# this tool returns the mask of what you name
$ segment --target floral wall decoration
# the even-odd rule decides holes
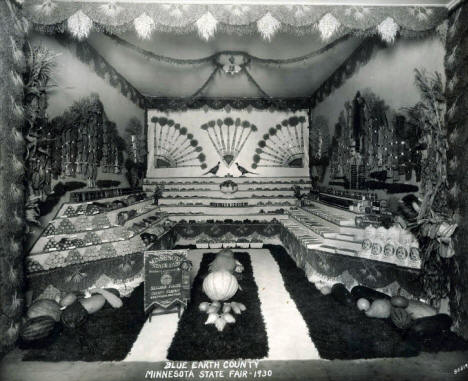
[[[207,40],[214,37],[217,32],[228,31],[239,33],[257,33],[267,40],[272,39],[277,32],[286,31],[298,34],[309,33],[319,33],[323,40],[332,39],[342,31],[379,35],[386,43],[392,43],[398,34],[407,31],[424,31],[435,27],[447,16],[447,9],[440,7],[389,7],[320,5],[322,6],[295,5],[291,6],[279,5],[232,4],[228,5],[214,4],[209,5],[199,4],[153,4],[145,2],[122,2],[113,0],[93,3],[83,1],[61,2],[54,0],[24,0],[24,13],[35,24],[51,26],[63,24],[62,29],[66,29],[77,39],[85,39],[94,25],[115,30],[134,28],[141,38],[149,38],[154,30],[182,33],[196,33],[203,39]]]

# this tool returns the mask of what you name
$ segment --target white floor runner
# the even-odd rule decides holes
[[[152,362],[163,361],[167,359],[167,351],[177,330],[178,323],[179,319],[177,313],[153,316],[150,321],[146,321],[135,342],[130,352],[123,361],[147,361]],[[198,272],[203,254],[207,252],[206,250],[190,250],[189,257],[193,264],[192,273],[192,281]]]
[[[268,338],[269,352],[267,359],[272,360],[289,360],[320,359],[317,349],[312,342],[308,333],[308,329],[294,302],[286,290],[277,264],[267,249],[237,249],[249,252],[252,264],[254,277],[258,287],[261,309],[265,324]],[[124,361],[163,361],[167,359],[167,351],[177,330],[178,318],[177,314],[153,316],[151,322],[147,320],[131,350]],[[189,258],[193,263],[192,273],[194,277],[198,272],[203,253],[218,251],[207,249],[190,250]]]
[[[252,264],[254,277],[259,290],[259,298],[261,302],[261,309],[265,324],[268,338],[269,352],[267,359],[272,360],[293,360],[320,359],[317,349],[310,338],[307,326],[290,295],[284,287],[284,283],[277,264],[268,250],[262,249],[249,252]]]

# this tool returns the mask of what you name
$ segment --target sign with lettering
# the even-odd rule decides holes
[[[185,308],[190,297],[190,271],[192,264],[187,258],[187,250],[159,250],[157,251],[146,251],[144,255],[144,306],[145,312],[156,307],[161,311],[173,312],[169,308],[180,307]]]

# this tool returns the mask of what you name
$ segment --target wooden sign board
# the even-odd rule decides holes
[[[151,310],[152,314],[162,314],[176,312],[180,313],[187,305],[190,295],[190,271],[192,264],[187,258],[188,250],[159,250],[155,251],[146,251],[144,255],[144,305],[145,313]]]

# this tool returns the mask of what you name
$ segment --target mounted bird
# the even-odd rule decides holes
[[[212,174],[216,176],[217,173],[219,169],[220,165],[220,161],[218,161],[217,165],[213,167],[209,170],[207,172],[203,173],[203,176],[208,174]]]
[[[238,162],[234,163],[236,164],[237,168],[241,173],[240,177],[245,176],[246,174],[250,174],[257,175],[259,174],[248,170],[242,166],[240,166]]]

